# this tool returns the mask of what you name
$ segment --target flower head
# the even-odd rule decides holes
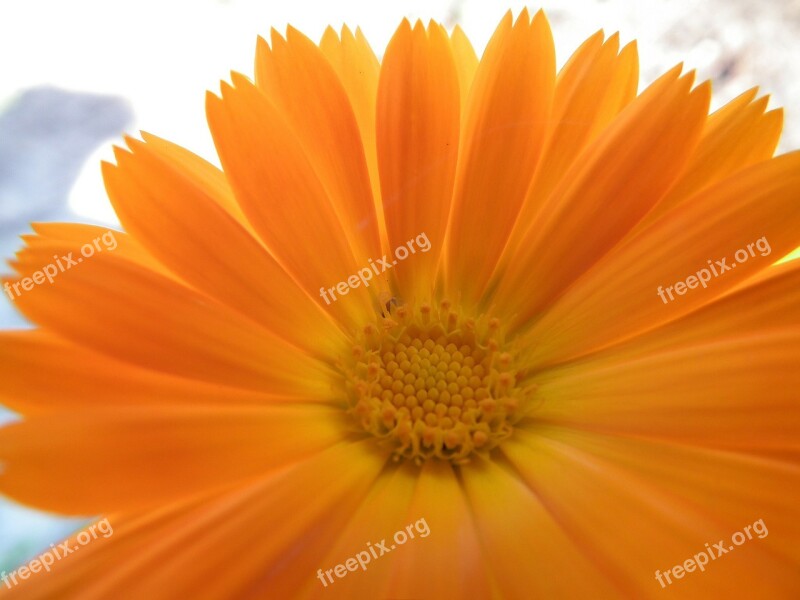
[[[783,117],[752,89],[709,116],[711,86],[676,66],[639,93],[637,46],[595,33],[557,72],[551,30],[543,13],[503,18],[480,61],[460,29],[449,32],[437,23],[401,23],[380,63],[360,32],[328,30],[318,46],[294,29],[258,42],[254,80],[238,73],[207,99],[208,119],[222,169],[161,138],[145,133],[102,166],[108,193],[124,228],[105,249],[101,228],[39,223],[14,262],[17,307],[39,328],[0,334],[0,394],[25,420],[0,430],[0,491],[27,504],[63,513],[108,515],[116,533],[14,590],[44,597],[596,598],[651,597],[670,584],[689,597],[747,594],[787,598],[798,591],[797,359],[800,348],[799,263],[772,264],[800,244],[800,154],[773,157]],[[750,542],[723,559],[707,546],[747,526]],[[58,278],[45,282],[46,266],[57,263]],[[775,535],[753,536],[757,519]]]

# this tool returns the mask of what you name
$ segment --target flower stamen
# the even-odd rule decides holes
[[[395,460],[407,458],[419,463],[433,457],[452,461],[457,464],[468,462],[473,453],[487,454],[513,432],[513,426],[523,415],[534,387],[520,385],[523,375],[504,339],[501,323],[497,318],[482,315],[475,318],[465,317],[453,308],[451,302],[443,301],[438,308],[423,303],[417,310],[408,305],[392,306],[388,315],[377,317],[377,322],[364,326],[343,369],[346,376],[348,411],[364,430],[393,448]]]

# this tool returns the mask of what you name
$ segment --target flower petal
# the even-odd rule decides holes
[[[800,450],[797,437],[800,426],[800,407],[797,402],[796,391],[800,385],[800,374],[796,368],[800,342],[800,326],[787,331],[757,334],[665,350],[628,359],[613,355],[545,373],[538,377],[537,399],[540,403],[531,418],[600,431],[666,438],[696,445],[772,453]],[[713,393],[709,393],[709,382],[713,382]],[[626,347],[626,355],[635,349]]]
[[[171,541],[161,546],[158,572],[140,578],[143,592],[165,586],[174,588],[173,597],[193,597],[205,595],[214,598],[247,594],[257,597],[294,598],[305,582],[312,582],[322,590],[322,585],[316,578],[323,552],[336,542],[339,533],[370,489],[387,458],[383,453],[373,451],[372,442],[363,443],[343,443],[289,468],[259,484],[248,502],[210,530],[188,532],[182,539]],[[212,582],[187,577],[174,583],[175,573],[194,573],[199,569],[205,572],[220,572],[226,575]],[[139,575],[153,567],[144,561],[139,561]],[[291,518],[287,518],[287,507],[291,507]]]
[[[467,306],[477,303],[503,249],[517,216],[543,145],[545,130],[552,105],[555,80],[555,56],[551,31],[542,11],[531,20],[524,9],[514,25],[508,12],[491,39],[475,75],[464,119],[453,205],[450,218],[445,266],[446,285],[445,296],[459,299]]]
[[[320,407],[267,407],[255,408],[149,407],[141,409],[116,407],[85,412],[76,411],[35,417],[0,428],[0,490],[11,497],[36,507],[76,515],[128,510],[168,501],[225,486],[268,472],[331,446],[345,436],[339,410]]]
[[[424,232],[431,243],[427,251],[399,264],[392,272],[397,279],[404,301],[430,301],[443,245],[452,194],[459,135],[459,81],[448,38],[436,24],[426,30],[420,21],[412,30],[408,21],[403,21],[389,44],[384,57],[378,91],[377,138],[383,205],[391,249],[400,247]]]
[[[537,374],[537,406],[532,419],[598,431],[668,439],[703,446],[776,454],[800,449],[797,440],[800,418],[795,390],[800,386],[800,372],[795,368],[800,342],[800,264],[778,268],[770,268],[772,276],[729,295],[681,319],[588,358]],[[714,394],[708,394],[709,382],[713,382]]]
[[[208,193],[202,179],[193,179],[191,173],[164,159],[146,143],[129,140],[132,152],[117,151],[118,167],[104,163],[103,170],[109,196],[125,229],[148,247],[154,255],[193,286],[263,325],[268,330],[311,353],[330,357],[341,350],[343,336],[330,315],[325,313],[292,279],[257,240]]]
[[[611,598],[624,596],[614,580],[609,580],[582,548],[576,544],[537,497],[513,473],[493,462],[483,461],[462,468],[462,481],[474,515],[487,562],[487,568],[491,570],[504,598]],[[522,564],[531,566],[522,569]]]
[[[765,113],[769,97],[753,100],[758,89],[751,89],[709,116],[698,147],[681,175],[669,192],[640,225],[643,226],[691,197],[703,188],[718,182],[753,164],[766,160],[773,156],[779,140],[783,122],[783,112],[781,108]]]
[[[348,232],[340,220],[324,186],[296,136],[281,114],[263,94],[241,76],[235,76],[235,88],[223,84],[222,100],[212,95],[207,96],[208,119],[222,164],[241,205],[254,227],[273,255],[310,296],[319,297],[318,302],[349,327],[363,323],[365,314],[373,314],[370,294],[361,289],[356,290],[347,298],[338,298],[334,289],[333,300],[324,300],[320,287],[327,288],[355,273],[360,266],[350,248]]]
[[[336,72],[346,92],[355,115],[364,149],[377,215],[381,238],[386,246],[386,233],[381,201],[376,142],[376,103],[380,63],[361,30],[357,28],[354,35],[345,25],[341,32],[341,38],[330,26],[325,30],[320,45],[320,49]]]
[[[650,209],[667,191],[695,148],[707,115],[711,87],[706,82],[690,92],[693,74],[677,79],[677,67],[660,78],[621,112],[608,129],[583,151],[531,223],[515,257],[500,282],[496,297],[499,306],[508,314],[516,314],[515,324],[524,324],[547,307],[560,293],[615,245]]]
[[[576,283],[525,335],[527,340],[537,340],[532,360],[542,366],[583,355],[644,332],[684,315],[713,300],[794,249],[800,240],[800,207],[796,200],[800,191],[800,151],[760,163],[725,181],[700,193],[619,246]],[[711,259],[726,258],[726,271],[711,280],[705,289],[698,287],[668,303],[659,298],[659,287],[669,286],[709,266]],[[733,262],[734,253],[763,237],[767,239],[772,259],[756,254],[741,264]]]
[[[511,263],[518,260],[520,248],[537,215],[548,202],[553,191],[576,161],[585,147],[603,133],[616,116],[636,97],[638,82],[638,57],[635,43],[629,44],[618,53],[619,45],[618,36],[614,35],[603,43],[603,32],[598,32],[581,45],[560,71],[556,82],[553,110],[542,155],[518,218],[495,274],[495,278],[503,278]]]
[[[147,132],[141,132],[141,136],[146,143],[148,149],[159,156],[164,163],[172,166],[190,180],[197,183],[207,195],[238,221],[245,228],[252,233],[252,229],[235,197],[224,173],[212,164],[184,148]]]
[[[466,35],[459,25],[455,25],[450,37],[452,47],[453,55],[458,73],[460,94],[461,98],[461,110],[462,114],[465,112],[473,80],[479,64],[478,58],[471,43]]]
[[[466,497],[452,466],[448,462],[428,460],[417,474],[419,482],[406,511],[408,520],[397,529],[414,522],[414,528],[405,529],[416,536],[414,540],[406,543],[393,559],[392,595],[404,598],[491,598],[491,590],[486,563],[486,558],[475,528],[475,517],[470,510]],[[427,530],[429,535],[424,538],[419,535]],[[422,531],[417,527],[424,519]]]
[[[150,406],[179,405],[235,406],[291,402],[310,402],[309,396],[277,396],[239,388],[214,385],[192,379],[177,377],[126,363],[59,338],[48,332],[36,330],[32,331],[0,331],[0,400],[4,406],[22,414],[28,415],[119,406],[137,407]]]
[[[322,594],[337,598],[398,597],[397,590],[393,588],[391,576],[401,554],[409,551],[413,544],[422,542],[416,540],[401,548],[391,549],[393,542],[392,535],[409,524],[411,518],[410,505],[419,477],[419,467],[407,462],[398,465],[389,463],[375,480],[356,508],[347,515],[347,521],[341,526],[329,545],[325,547],[308,572],[315,573],[315,567],[322,569],[324,581],[304,575],[297,577],[297,591],[290,595],[299,598],[318,598]],[[370,560],[365,569],[360,568],[341,579],[333,573],[325,573],[360,552],[367,552],[368,558],[362,556],[362,560]],[[386,550],[382,550],[380,546],[384,541]],[[373,547],[377,557],[368,550]],[[291,588],[284,588],[288,596]]]
[[[792,597],[787,592],[797,587],[796,568],[780,548],[796,536],[796,523],[785,529],[792,501],[787,493],[780,499],[774,493],[781,484],[777,478],[768,483],[767,476],[790,475],[793,489],[797,490],[798,470],[765,464],[758,465],[741,456],[713,455],[688,448],[651,445],[638,440],[609,438],[545,427],[519,435],[503,446],[503,451],[535,494],[559,516],[559,520],[572,539],[601,564],[605,577],[628,593],[608,597],[655,597],[663,588],[680,586],[681,598],[703,598],[727,595],[734,597]],[[754,538],[723,558],[710,560],[706,570],[671,582],[663,574],[721,539],[730,540],[732,534],[762,517],[770,530],[781,532],[765,539]],[[756,483],[769,486],[766,497],[760,498]],[[663,585],[659,584],[656,573],[662,572]]]
[[[371,257],[379,256],[380,244],[378,224],[364,149],[355,115],[347,93],[335,71],[318,47],[300,32],[290,26],[285,40],[273,28],[270,48],[262,37],[258,40],[256,56],[256,85],[282,113],[300,143],[325,189],[344,228],[344,234],[360,263]]]
[[[361,444],[338,444],[278,473],[230,489],[169,504],[143,513],[113,514],[107,517],[115,532],[106,539],[97,539],[66,560],[56,562],[51,573],[37,582],[36,587],[24,586],[26,597],[59,598],[151,598],[155,600],[182,598],[216,598],[260,593],[264,587],[265,565],[270,565],[283,576],[294,581],[315,581],[316,568],[286,562],[295,552],[291,543],[314,544],[320,551],[336,541],[338,531],[371,485],[383,462],[375,453],[365,452]],[[270,597],[297,597],[297,587],[282,596],[273,584],[261,594]],[[197,571],[216,573],[214,578],[196,577]],[[287,519],[285,508],[294,505],[291,519]],[[296,497],[306,498],[302,505],[296,505]],[[326,596],[339,597],[334,590]]]
[[[67,268],[54,279],[52,285],[42,284],[18,297],[15,304],[29,319],[77,343],[139,366],[202,381],[267,392],[323,398],[330,396],[330,369],[237,313],[204,296],[125,258],[114,250],[98,253]],[[80,261],[79,243],[50,242],[21,250],[17,266],[22,281],[54,261],[54,256],[72,256],[72,260]]]

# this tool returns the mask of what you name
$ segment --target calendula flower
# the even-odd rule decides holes
[[[125,233],[79,225],[39,224],[13,263],[18,275],[6,281],[18,307],[39,328],[0,336],[1,399],[25,418],[0,430],[0,491],[22,503],[67,515],[105,515],[114,536],[80,544],[48,569],[1,588],[12,598],[660,598],[667,586],[684,598],[791,598],[800,595],[798,351],[800,347],[800,262],[772,265],[800,244],[800,153],[774,157],[783,117],[752,89],[709,116],[711,86],[676,66],[640,93],[636,46],[596,33],[558,71],[547,18],[525,12],[503,18],[480,61],[461,30],[402,22],[379,62],[361,33],[327,31],[318,46],[294,29],[258,42],[254,81],[238,73],[207,99],[208,119],[222,168],[151,134],[127,141],[103,176]]]

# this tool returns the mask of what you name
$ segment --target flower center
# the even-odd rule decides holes
[[[523,416],[535,386],[522,386],[523,373],[515,363],[515,354],[506,348],[500,321],[483,314],[476,318],[464,317],[445,300],[438,309],[422,304],[417,311],[408,306],[390,307],[390,313],[365,326],[353,347],[353,352],[344,365],[349,411],[363,428],[393,449],[395,459],[410,458],[419,463],[434,456],[458,463],[467,463],[474,452],[488,455],[489,451],[512,434],[514,424]]]

